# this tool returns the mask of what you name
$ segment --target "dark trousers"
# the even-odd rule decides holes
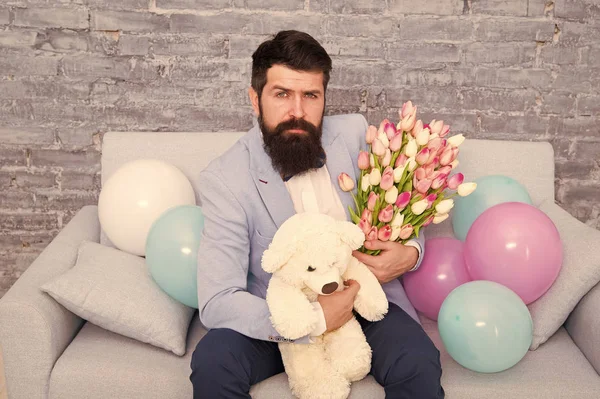
[[[444,398],[445,394],[441,384],[442,369],[440,363],[439,352],[421,326],[399,307],[390,303],[389,311],[385,318],[378,322],[368,322],[358,315],[356,316],[373,351],[371,374],[385,390],[386,398],[427,399],[437,399]],[[194,398],[250,398],[249,391],[251,386],[278,373],[285,372],[277,343],[253,339],[229,329],[213,329],[208,332],[198,344],[192,356],[190,380],[193,386]]]

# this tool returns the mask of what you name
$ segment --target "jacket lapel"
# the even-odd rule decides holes
[[[348,206],[355,210],[354,200],[352,198],[351,192],[346,192],[341,189],[338,182],[338,176],[342,173],[347,173],[355,182],[355,187],[357,184],[357,173],[350,154],[344,141],[341,133],[334,136],[329,144],[324,143],[324,148],[327,155],[327,160],[326,164],[330,175],[331,181],[337,192],[342,203],[348,220],[351,220]],[[356,186],[353,192],[356,192],[357,188]]]

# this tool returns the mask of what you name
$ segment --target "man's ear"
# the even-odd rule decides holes
[[[363,244],[365,240],[365,236],[362,230],[355,224],[351,222],[345,221],[337,221],[337,231],[339,236],[341,240],[352,248],[352,250],[356,250],[360,248]]]
[[[278,270],[282,266],[289,261],[293,254],[295,250],[295,245],[292,244],[283,246],[278,246],[271,243],[268,249],[263,252],[261,263],[263,270],[271,274]]]
[[[257,92],[251,87],[249,87],[248,94],[256,117],[258,117],[260,114],[259,101],[259,97]]]

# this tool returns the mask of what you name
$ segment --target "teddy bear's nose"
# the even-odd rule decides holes
[[[333,282],[331,283],[325,284],[322,289],[322,292],[325,294],[330,294],[334,292],[335,292],[338,287],[338,283],[337,282]]]

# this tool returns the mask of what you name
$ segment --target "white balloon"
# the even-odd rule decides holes
[[[146,240],[150,229],[155,220],[166,210],[175,206],[196,204],[195,194],[192,185],[184,174],[176,167],[169,163],[160,160],[150,159],[142,159],[129,162],[123,165],[108,178],[101,189],[98,204],[99,220],[102,228],[112,243],[118,248],[129,253],[141,256],[145,255]]]

